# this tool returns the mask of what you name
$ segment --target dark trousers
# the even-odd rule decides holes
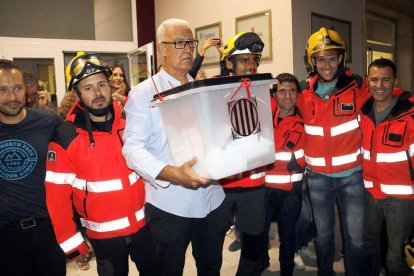
[[[24,227],[33,226],[23,230],[21,222],[14,222],[0,227],[0,274],[10,276],[38,276],[42,275],[49,276],[62,276],[66,275],[66,263],[65,254],[58,245],[50,219],[46,218],[36,219],[28,223],[23,223]]]
[[[130,256],[132,261],[134,262],[141,276],[153,276],[158,275],[155,260],[155,250],[150,231],[148,226],[145,226],[136,233],[131,235],[113,238],[101,239],[89,239],[90,242],[94,250],[97,262],[97,268],[99,276],[127,276],[129,271],[128,257]]]
[[[292,191],[288,191],[274,188],[266,188],[265,207],[266,205],[266,222],[263,236],[262,247],[264,251],[264,258],[269,259],[268,252],[269,234],[272,218],[275,218],[278,224],[278,230],[280,242],[280,252],[279,256],[280,268],[280,275],[293,275],[294,265],[294,259],[296,243],[295,238],[295,227],[301,208],[301,188],[302,182],[296,182]]]
[[[241,234],[241,239],[242,243],[240,259],[236,276],[252,276],[260,274],[261,264],[261,257],[263,252],[261,248],[262,238],[265,221],[265,206],[264,202],[265,194],[265,185],[257,187],[239,188],[230,188],[224,189],[226,196],[224,203],[227,220],[229,220],[235,216],[235,220]]]
[[[402,254],[404,241],[412,232],[414,225],[414,201],[412,200],[390,197],[383,199],[374,199],[370,193],[366,192],[365,225],[364,230],[364,234],[367,258],[369,272],[365,275],[379,275],[381,268],[381,252],[384,248],[381,248],[381,234],[383,222],[385,221],[386,230],[386,234],[388,241],[388,249],[386,253],[386,275],[393,276],[404,276],[409,275],[410,270],[406,264]]]
[[[156,262],[162,276],[179,276],[183,275],[185,259],[185,254],[189,244],[192,243],[192,251],[197,267],[197,275],[202,276],[219,276],[222,263],[222,253],[225,234],[228,224],[228,218],[224,215],[223,208],[223,204],[209,214],[204,218],[187,218],[174,215],[166,212],[146,202],[145,208],[146,218],[150,226],[152,235],[156,246]]]

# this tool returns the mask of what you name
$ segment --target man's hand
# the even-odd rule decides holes
[[[205,40],[202,47],[201,48],[199,52],[200,55],[203,56],[208,48],[212,46],[216,47],[218,50],[220,46],[221,48],[221,40],[216,38],[210,38],[212,39]]]
[[[38,99],[38,103],[39,107],[43,109],[47,108],[48,104],[48,96],[46,91],[38,91],[37,94]]]
[[[168,182],[176,183],[188,188],[195,189],[201,186],[207,186],[211,180],[201,177],[194,172],[192,168],[196,163],[196,159],[195,157],[191,160],[186,162],[179,167],[172,166],[168,165],[162,169],[157,178],[161,180],[170,181]]]

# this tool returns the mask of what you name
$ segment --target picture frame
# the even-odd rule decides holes
[[[217,22],[211,24],[195,28],[195,36],[198,41],[199,39],[199,43],[197,51],[201,48],[205,40],[212,38],[218,38],[222,40],[222,27],[221,22]],[[211,47],[206,50],[206,51],[204,55],[203,65],[219,64],[221,57],[219,52],[215,47]]]
[[[345,42],[347,49],[346,58],[346,62],[351,63],[352,61],[352,22],[344,20],[316,13],[311,13],[311,20],[310,18],[311,24],[311,34],[317,31],[322,27],[326,27],[327,29],[334,30],[339,33]]]
[[[265,45],[262,54],[262,60],[272,60],[272,25],[271,10],[262,11],[246,15],[235,18],[235,24],[236,34],[243,31],[248,32],[253,32],[257,33],[262,40]]]

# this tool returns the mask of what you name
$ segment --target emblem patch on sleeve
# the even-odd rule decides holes
[[[47,161],[56,162],[56,151],[52,150],[48,150],[47,157]]]

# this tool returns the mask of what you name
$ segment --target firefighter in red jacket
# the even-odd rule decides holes
[[[296,103],[299,87],[299,83],[295,76],[288,73],[281,73],[276,78],[278,83],[274,85],[274,98],[272,98],[272,106],[275,146],[275,154],[276,160],[272,169],[267,172],[265,180],[266,184],[265,206],[266,210],[266,221],[263,239],[263,257],[264,267],[268,266],[270,258],[268,254],[269,232],[270,226],[273,218],[277,219],[280,244],[280,250],[279,254],[280,270],[280,275],[293,275],[295,250],[296,245],[295,238],[295,226],[300,213],[301,205],[301,195],[303,174],[305,165],[303,148],[305,141],[305,134],[302,117],[296,107]]]
[[[128,275],[128,256],[135,263],[141,275],[155,275],[154,250],[149,230],[145,223],[143,206],[145,197],[143,182],[137,174],[128,168],[122,154],[122,133],[126,122],[116,102],[112,100],[108,79],[112,72],[98,55],[79,52],[67,67],[68,91],[75,90],[78,100],[67,116],[67,121],[58,129],[55,141],[50,143],[47,157],[46,196],[47,205],[53,224],[58,243],[69,259],[75,259],[88,252],[88,247],[74,221],[73,205],[80,217],[81,223],[86,229],[86,234],[94,250],[97,260],[97,268],[99,275]]]
[[[380,243],[382,225],[385,221],[388,244],[385,267],[387,275],[408,275],[410,271],[404,260],[402,253],[405,239],[413,232],[414,223],[414,98],[410,92],[394,88],[397,83],[397,68],[391,60],[381,58],[374,61],[369,65],[367,80],[368,88],[373,98],[362,107],[361,126],[363,137],[362,145],[363,161],[363,175],[366,192],[366,202],[364,235],[367,248],[369,275],[379,275],[381,270],[380,253]]]
[[[264,197],[265,189],[264,184],[266,167],[245,172],[226,179],[220,180],[226,194],[226,197],[223,203],[230,219],[236,218],[236,227],[240,229],[241,253],[237,275],[260,275],[261,268],[260,263],[261,251],[260,247],[265,220],[264,203]],[[229,39],[224,49],[222,59],[226,64],[227,68],[231,73],[231,75],[242,75],[255,74],[259,65],[264,44],[258,35],[252,32],[241,32]]]
[[[304,119],[304,126],[307,137],[304,149],[306,165],[309,171],[307,182],[317,231],[316,244],[318,275],[333,275],[334,249],[335,202],[338,201],[344,238],[344,254],[346,275],[364,275],[363,228],[364,202],[364,189],[362,180],[360,147],[361,143],[361,133],[357,119],[361,107],[369,97],[369,93],[361,89],[362,78],[354,75],[345,67],[346,53],[346,46],[344,41],[337,32],[323,27],[318,31],[312,34],[308,40],[306,51],[306,62],[312,76],[299,97],[297,104]]]

